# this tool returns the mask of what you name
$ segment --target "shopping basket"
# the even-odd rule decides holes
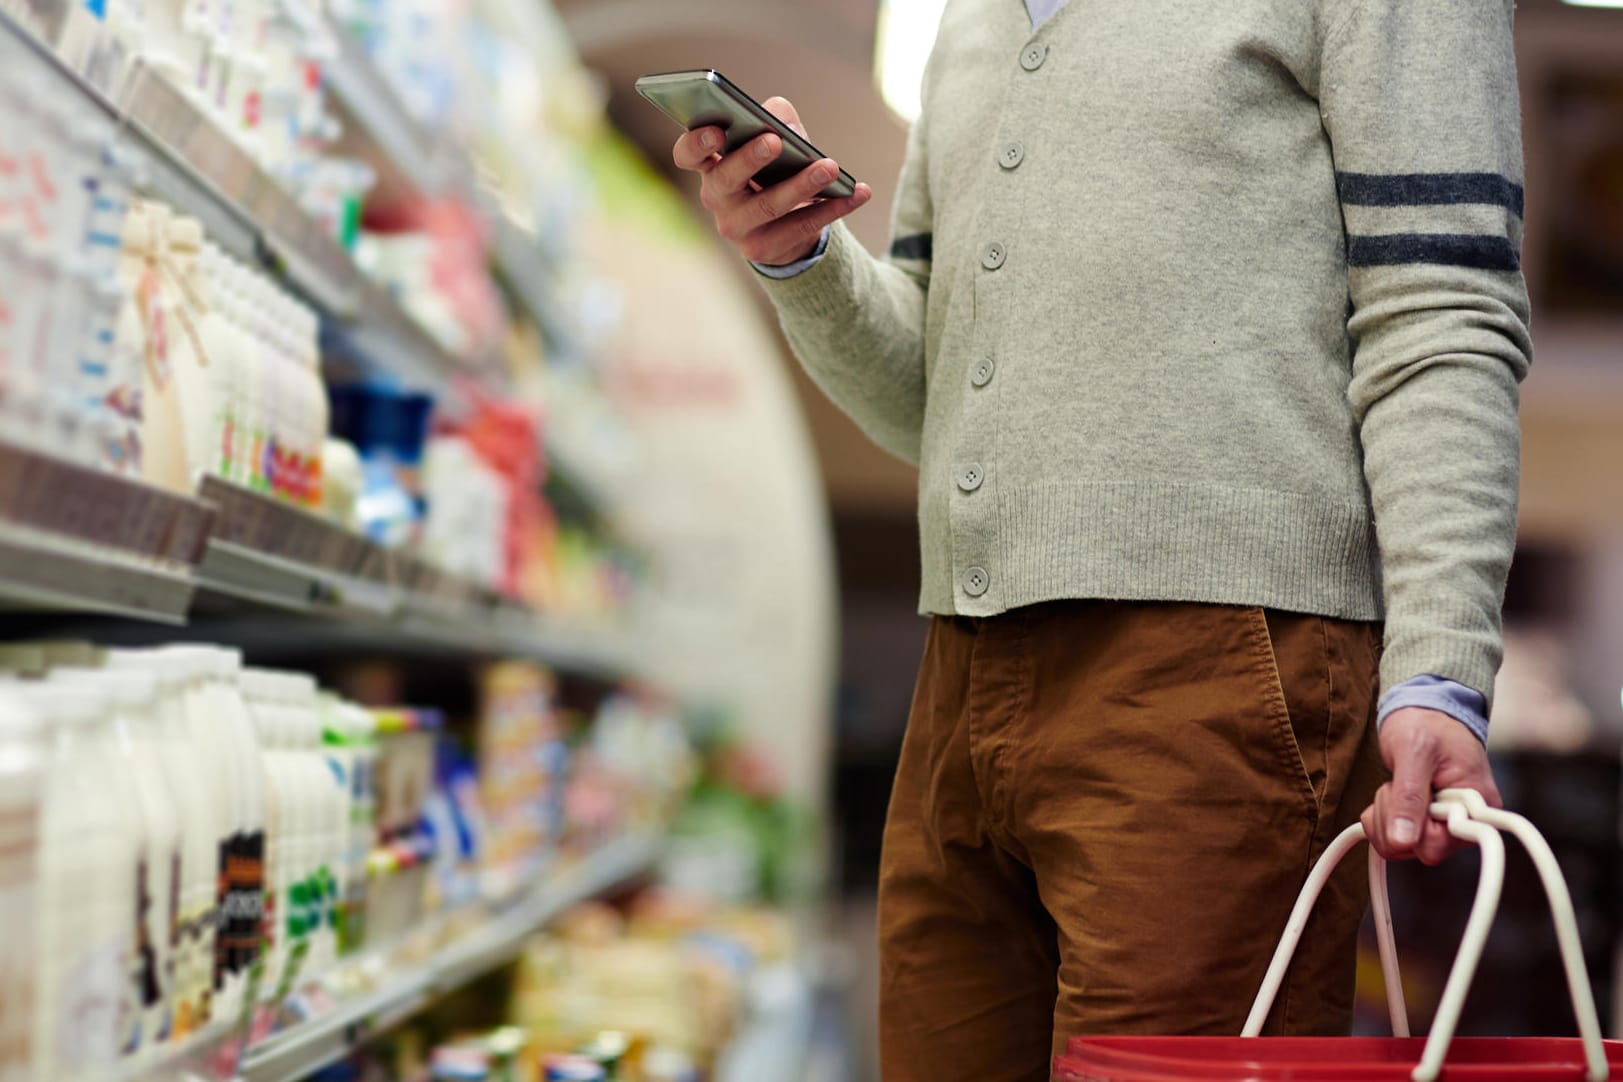
[[[1611,1067],[1623,1067],[1623,1042],[1603,1041],[1582,954],[1570,896],[1553,854],[1540,833],[1524,817],[1492,808],[1473,790],[1446,790],[1437,794],[1430,811],[1455,836],[1481,848],[1481,875],[1459,952],[1451,969],[1429,1038],[1411,1038],[1398,968],[1387,890],[1386,863],[1369,850],[1371,899],[1394,1038],[1258,1038],[1316,900],[1337,864],[1365,838],[1361,825],[1354,824],[1336,838],[1311,873],[1297,901],[1240,1037],[1083,1037],[1070,1040],[1067,1053],[1055,1060],[1054,1082],[1382,1082],[1411,1079],[1415,1082],[1537,1082],[1544,1079],[1607,1080]],[[1580,1034],[1580,1038],[1453,1038],[1456,1025],[1498,906],[1504,875],[1504,850],[1500,830],[1513,834],[1528,850],[1548,896]]]

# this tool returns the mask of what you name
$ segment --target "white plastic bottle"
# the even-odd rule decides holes
[[[222,328],[222,346],[225,350],[217,371],[210,371],[219,393],[216,403],[219,412],[215,419],[215,430],[219,441],[217,449],[223,466],[222,477],[240,486],[247,486],[250,478],[246,413],[246,385],[249,374],[249,352],[253,347],[247,330],[244,312],[247,302],[244,291],[249,273],[233,260],[221,254],[217,262],[217,273],[222,292],[218,294],[225,322]]]
[[[263,849],[261,912],[256,958],[265,961],[261,998],[273,992],[278,973],[276,969],[276,947],[280,940],[278,921],[281,906],[277,896],[277,879],[280,869],[280,846],[285,838],[280,824],[282,783],[277,774],[276,749],[271,729],[275,692],[263,670],[244,667],[238,671],[237,680],[252,734],[252,744],[263,797],[264,842]]]
[[[230,945],[224,912],[231,854],[241,847],[241,835],[247,826],[246,802],[241,797],[246,780],[242,777],[241,760],[230,751],[230,729],[221,716],[223,705],[218,690],[218,677],[213,661],[192,651],[159,651],[179,660],[191,673],[184,704],[188,736],[198,745],[209,766],[211,806],[214,810],[215,832],[214,888],[212,894],[213,926],[210,945],[209,977],[213,995],[213,1020],[218,1023],[229,1019],[229,1010],[223,1010]]]
[[[211,0],[183,0],[181,8],[181,33],[177,42],[177,63],[182,76],[181,88],[201,110],[212,115],[216,112],[208,92],[212,67],[212,57],[216,36],[215,19],[211,12]]]
[[[331,707],[318,692],[308,704],[305,719],[306,744],[317,784],[319,817],[316,881],[312,887],[317,955],[320,972],[326,972],[336,965],[339,956],[338,917],[347,838],[348,798],[347,779],[342,762],[331,756],[326,737]]]
[[[230,68],[225,87],[224,112],[229,125],[228,130],[249,153],[257,157],[263,96],[268,69],[264,53],[267,35],[268,6],[264,0],[231,0],[230,41]]]
[[[0,1082],[36,1082],[33,1051],[37,946],[38,871],[41,844],[42,808],[48,763],[50,731],[36,709],[9,688],[9,681],[0,682],[0,930],[0,994],[5,1000],[5,1009],[0,1010]]]
[[[267,799],[267,925],[269,940],[263,996],[272,997],[294,963],[294,947],[305,939],[305,898],[300,869],[304,854],[298,766],[292,744],[292,699],[297,693],[296,684],[280,671],[245,667],[239,680],[248,698],[265,772]],[[302,962],[298,972],[307,972]]]
[[[321,756],[317,685],[306,673],[286,673],[282,676],[287,689],[289,746],[294,772],[297,850],[296,880],[292,888],[294,910],[298,915],[297,926],[310,945],[304,969],[305,976],[312,979],[324,972],[335,952],[331,934],[324,917],[325,883],[331,869],[327,867],[327,800],[334,781]]]
[[[179,242],[182,250],[196,237],[190,226],[171,230],[172,212],[160,203],[147,203],[141,229],[132,236],[137,246],[134,256],[141,264],[131,306],[121,316],[118,339],[144,358],[141,397],[142,476],[149,482],[177,492],[187,491],[183,426],[175,377],[177,364],[189,363],[181,355],[193,351],[178,317],[181,308],[172,272],[171,238]]]
[[[157,729],[159,682],[154,672],[137,669],[89,669],[69,667],[52,670],[51,682],[102,688],[108,696],[108,713],[101,733],[124,799],[133,794],[136,802],[125,811],[139,827],[140,843],[135,852],[134,910],[131,928],[132,951],[126,969],[127,993],[132,1010],[124,1054],[136,1062],[149,1062],[170,1038],[172,1011],[170,917],[179,904],[180,819],[172,795],[163,779]]]
[[[243,352],[241,408],[243,421],[242,442],[246,484],[257,491],[269,492],[270,478],[267,463],[268,428],[269,420],[266,410],[266,386],[274,360],[264,327],[265,282],[261,276],[245,269],[241,323],[247,346]]]
[[[159,755],[164,782],[174,797],[181,821],[179,910],[172,916],[171,939],[173,1000],[172,1041],[177,1044],[189,1042],[208,1027],[213,1016],[213,968],[220,838],[226,828],[219,798],[221,771],[208,742],[198,739],[192,724],[194,701],[201,678],[197,665],[187,659],[152,650],[109,650],[106,664],[112,668],[130,668],[153,673],[159,681],[158,717]]]
[[[137,839],[106,742],[99,737],[108,706],[105,692],[88,685],[38,682],[20,689],[51,724],[52,738],[41,820],[33,1047],[38,1078],[74,1082],[104,1079],[116,1065],[125,1028],[126,959],[130,951],[130,916],[136,903],[133,888]]]
[[[207,430],[207,358],[200,351],[201,342],[197,331],[203,312],[197,289],[196,264],[204,237],[200,222],[189,217],[170,217],[156,252],[161,292],[161,330],[152,334],[167,350],[167,365],[149,366],[144,387],[144,474],[148,480],[174,491],[189,492],[195,488],[194,465],[189,452]]]
[[[185,477],[188,487],[193,489],[212,464],[211,429],[212,385],[216,361],[213,348],[218,344],[218,319],[208,277],[203,269],[204,251],[201,226],[193,219],[177,219],[170,227],[172,270],[176,277],[175,305],[171,308],[189,347],[176,352],[173,375],[181,422]]]
[[[374,830],[366,815],[366,803],[370,714],[337,696],[322,695],[325,726],[323,737],[326,753],[344,789],[335,809],[339,816],[337,828],[341,846],[336,887],[335,918],[339,956],[359,949],[364,935],[364,918],[366,861],[371,849]]]
[[[166,647],[161,653],[191,661],[204,671],[203,693],[213,725],[216,745],[222,758],[219,766],[230,779],[232,831],[226,843],[218,892],[219,924],[217,951],[217,986],[220,991],[217,1016],[229,1022],[240,1016],[249,973],[258,949],[264,895],[265,787],[258,741],[239,688],[240,652],[215,646],[186,644]]]
[[[119,310],[114,320],[107,393],[124,423],[126,461],[120,471],[140,477],[143,463],[145,369],[147,364],[145,331],[158,302],[155,267],[152,261],[153,222],[150,203],[133,199],[123,221],[116,276],[120,300]]]
[[[326,387],[321,372],[319,346],[319,320],[313,310],[295,302],[293,306],[295,361],[298,366],[301,390],[295,421],[300,460],[300,503],[313,508],[321,506],[323,497],[323,459],[330,416]]]
[[[296,375],[294,369],[285,295],[271,282],[261,278],[261,340],[266,351],[266,362],[263,371],[262,408],[265,418],[265,490],[283,499],[291,499],[293,487],[288,458],[290,447],[290,422],[293,418]]]

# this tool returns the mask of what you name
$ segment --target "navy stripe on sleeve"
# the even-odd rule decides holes
[[[894,259],[902,259],[928,261],[932,259],[933,237],[931,233],[924,233],[896,238],[890,247],[890,257]]]
[[[1403,264],[1441,264],[1477,269],[1515,271],[1519,269],[1519,255],[1506,237],[1486,235],[1402,233],[1348,237],[1347,257],[1350,266],[1360,267]]]
[[[1404,206],[1480,204],[1504,206],[1519,217],[1523,215],[1524,191],[1522,186],[1497,173],[1453,173],[1375,174],[1339,172],[1335,175],[1341,203],[1362,206]]]

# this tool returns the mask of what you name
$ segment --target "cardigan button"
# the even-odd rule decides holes
[[[1023,144],[1017,141],[1012,141],[1004,146],[999,154],[998,160],[1001,167],[1006,170],[1012,170],[1016,168],[1022,163],[1024,156]]]
[[[1006,250],[1001,243],[994,242],[987,245],[983,250],[981,256],[981,264],[988,270],[995,270],[1001,267],[1006,259]]]
[[[986,593],[990,584],[989,574],[985,569],[978,566],[973,566],[964,570],[960,577],[960,584],[965,594],[971,597],[980,597]]]
[[[1039,69],[1045,63],[1049,50],[1046,44],[1033,43],[1025,48],[1020,55],[1020,63],[1023,69],[1029,72],[1033,72]]]
[[[991,382],[995,369],[995,363],[992,359],[988,358],[977,363],[971,371],[971,382],[974,387],[979,388],[984,387]]]

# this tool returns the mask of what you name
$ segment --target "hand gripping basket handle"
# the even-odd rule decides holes
[[[1453,836],[1479,845],[1482,854],[1481,877],[1459,951],[1451,969],[1420,1063],[1411,1075],[1415,1082],[1434,1082],[1440,1072],[1497,909],[1504,878],[1504,846],[1498,831],[1512,833],[1529,852],[1548,897],[1591,1082],[1602,1082],[1609,1076],[1599,1022],[1584,962],[1570,895],[1551,849],[1536,828],[1522,816],[1489,807],[1477,791],[1442,790],[1430,808],[1432,818],[1444,822]],[[1309,876],[1293,910],[1241,1036],[1258,1037],[1318,897],[1338,863],[1366,837],[1361,824],[1351,825],[1332,842]],[[1401,987],[1387,891],[1386,864],[1371,847],[1369,853],[1371,898],[1393,1032],[1402,1038],[1409,1035],[1407,1014]]]

